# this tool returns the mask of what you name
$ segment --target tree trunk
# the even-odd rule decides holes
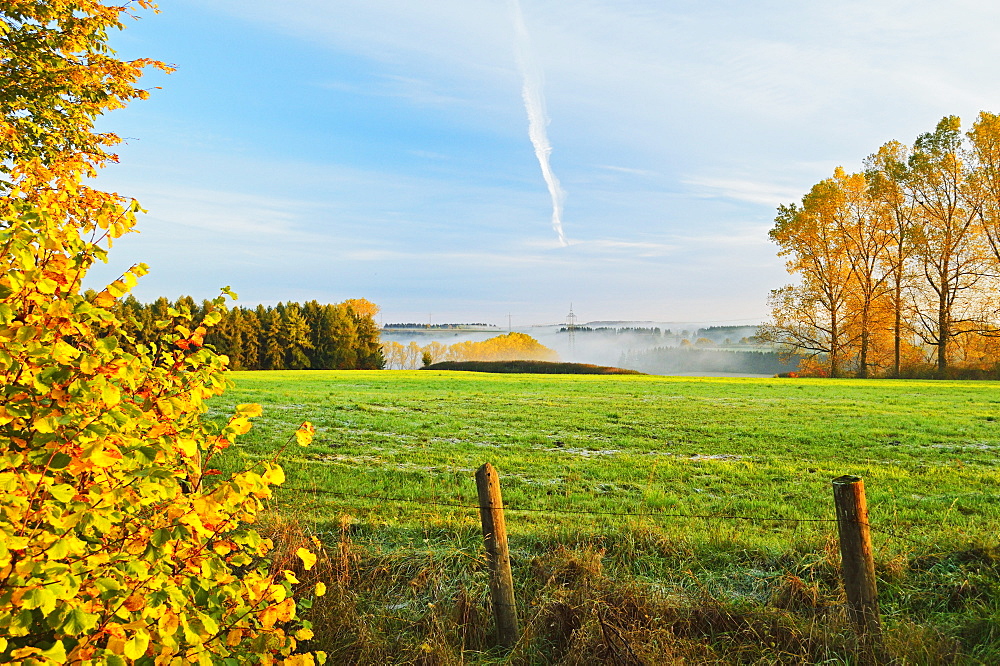
[[[938,374],[943,378],[947,369],[947,352],[948,342],[950,335],[950,320],[947,304],[947,292],[942,281],[941,295],[939,301],[938,326],[937,353],[937,357]]]
[[[869,340],[869,333],[867,329],[868,325],[866,320],[863,324],[861,336],[861,343],[859,355],[859,363],[858,378],[864,379],[868,378],[868,363],[867,359]]]
[[[897,277],[895,285],[894,296],[895,297],[894,310],[895,319],[894,326],[894,350],[893,373],[893,377],[899,377],[901,370],[901,347],[902,319],[901,280]]]
[[[836,316],[831,316],[830,362],[830,377],[836,377],[839,375],[839,334]]]

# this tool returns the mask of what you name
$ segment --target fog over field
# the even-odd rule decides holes
[[[706,360],[705,356],[717,356],[719,351],[742,352],[772,351],[768,348],[754,345],[748,339],[756,333],[756,325],[720,325],[709,322],[603,321],[577,323],[571,335],[566,323],[525,326],[480,328],[476,330],[421,328],[391,328],[382,330],[382,341],[425,346],[433,342],[450,345],[466,341],[481,341],[512,331],[527,334],[558,353],[562,361],[621,367],[657,374],[713,376],[771,376],[774,372],[731,371],[721,370],[719,364]],[[657,350],[678,350],[682,347],[692,350],[690,354],[672,354],[670,362],[659,371],[652,359]],[[731,361],[725,365],[729,369],[734,365]]]

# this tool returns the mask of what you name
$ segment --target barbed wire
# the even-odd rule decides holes
[[[735,520],[759,523],[822,523],[835,524],[839,521],[835,518],[791,518],[783,516],[769,516],[717,513],[701,514],[679,513],[667,513],[659,511],[599,511],[550,507],[523,507],[505,504],[502,509],[506,512],[536,513],[625,517],[638,517],[713,520]],[[345,493],[318,488],[284,487],[285,490],[322,495],[328,495],[344,499],[362,499],[388,503],[404,503],[455,508],[481,510],[481,505],[420,498],[409,498],[370,494]],[[887,528],[868,523],[869,529],[916,545],[924,545],[923,543]]]

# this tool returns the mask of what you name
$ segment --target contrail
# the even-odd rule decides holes
[[[562,245],[568,246],[562,223],[562,212],[565,193],[551,167],[549,159],[552,148],[547,136],[546,127],[549,121],[545,109],[545,102],[543,92],[543,78],[541,72],[534,62],[531,54],[529,38],[519,0],[509,0],[513,15],[515,32],[515,53],[519,70],[524,80],[522,94],[529,122],[529,137],[532,143],[551,197],[553,206],[552,225]]]

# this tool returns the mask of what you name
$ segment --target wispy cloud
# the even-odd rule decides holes
[[[650,170],[626,167],[609,165],[596,165],[596,168],[609,171],[650,178],[662,176],[660,174]]]
[[[154,221],[230,236],[241,243],[251,241],[271,243],[277,238],[289,239],[294,237],[307,238],[313,234],[304,223],[308,218],[307,212],[310,207],[307,203],[292,199],[268,197],[239,192],[179,187],[155,188],[137,188],[136,193]]]
[[[690,186],[695,195],[708,198],[723,198],[776,207],[777,205],[794,201],[801,197],[803,193],[790,186],[767,182],[737,179],[693,177],[683,180],[684,184]]]

